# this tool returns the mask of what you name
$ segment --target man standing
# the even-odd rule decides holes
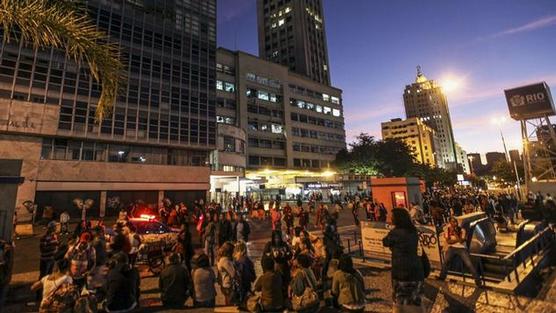
[[[52,221],[48,223],[46,232],[40,239],[40,275],[39,280],[43,277],[52,273],[55,262],[55,256],[58,251],[59,244],[57,235],[56,234],[56,223]]]

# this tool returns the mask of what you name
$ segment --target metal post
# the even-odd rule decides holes
[[[521,119],[521,130],[523,150],[522,156],[523,154],[524,171],[525,191],[526,195],[530,189],[531,173],[532,175],[530,159],[529,142],[526,121]]]

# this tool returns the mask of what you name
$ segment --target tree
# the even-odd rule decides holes
[[[497,178],[495,180],[500,186],[505,187],[514,186],[516,183],[515,167],[512,164],[505,160],[500,160],[494,164],[491,170],[491,174]],[[520,181],[524,176],[523,166],[518,164],[518,173],[520,177]]]
[[[106,34],[96,29],[96,25],[87,15],[86,10],[72,1],[58,0],[0,0],[0,22],[3,32],[3,43],[7,44],[13,40],[26,45],[30,45],[36,50],[50,47],[63,50],[77,63],[85,62],[93,79],[101,85],[102,89],[96,108],[96,118],[99,123],[112,108],[117,96],[122,75],[123,66],[119,59],[119,51],[115,45],[110,43]]]
[[[397,140],[381,140],[377,141],[374,137],[362,132],[351,145],[350,143],[350,150],[341,150],[336,157],[335,166],[342,171],[363,175],[376,176],[405,176],[415,163],[410,149],[404,142]]]

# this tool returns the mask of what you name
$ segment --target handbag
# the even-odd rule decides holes
[[[317,306],[320,302],[320,300],[305,272],[302,270],[303,275],[304,279],[307,284],[303,293],[301,296],[297,296],[294,294],[291,301],[292,303],[292,309],[295,311],[300,311],[308,309]]]

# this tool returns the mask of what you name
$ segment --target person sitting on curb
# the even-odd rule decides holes
[[[466,234],[465,230],[458,225],[458,220],[454,217],[450,217],[448,227],[444,233],[444,237],[447,245],[444,251],[444,262],[440,273],[438,277],[441,280],[446,280],[447,272],[455,256],[459,256],[463,263],[469,270],[473,276],[477,286],[482,286],[482,281],[472,261],[468,251],[465,246],[465,242]]]

